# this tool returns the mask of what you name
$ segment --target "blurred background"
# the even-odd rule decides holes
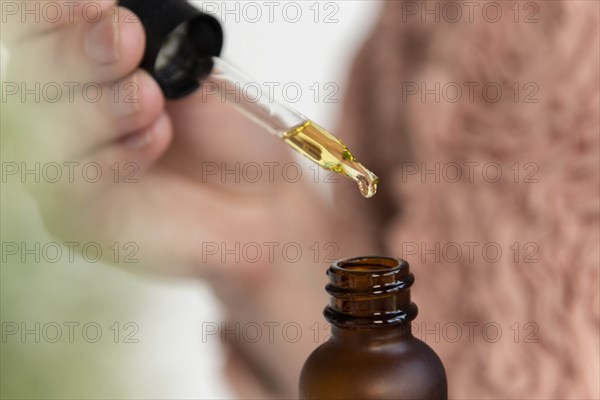
[[[65,252],[58,262],[52,262],[56,253],[55,240],[46,235],[34,203],[25,201],[19,188],[2,184],[2,244],[7,246],[25,243],[35,251],[35,242],[46,248],[46,257],[9,255],[11,249],[3,246],[1,276],[1,310],[2,326],[0,392],[2,398],[28,399],[45,398],[77,399],[94,398],[235,398],[233,392],[222,375],[223,356],[218,337],[202,338],[202,323],[221,323],[222,311],[210,288],[197,281],[161,280],[133,275],[116,268],[76,256],[71,261]],[[267,83],[275,86],[275,97],[280,100],[292,99],[295,108],[328,128],[333,128],[339,115],[351,59],[374,23],[381,5],[376,1],[297,2],[276,1],[270,21],[268,7],[262,2],[192,2],[220,18],[225,30],[224,58],[237,66],[259,84]],[[10,55],[2,48],[3,71]],[[287,94],[281,92],[286,83],[290,88]],[[299,96],[293,92],[298,86],[302,91]],[[315,90],[320,91],[316,102]]]
[[[334,259],[363,254],[385,254],[407,258],[418,282],[410,292],[419,310],[416,336],[430,344],[445,363],[452,398],[598,398],[600,303],[598,285],[600,252],[599,63],[600,3],[587,1],[476,2],[477,13],[469,15],[466,2],[393,1],[193,2],[222,21],[227,38],[222,56],[280,99],[341,137],[363,162],[385,182],[374,199],[364,200],[350,181],[326,186],[321,180],[294,185],[258,186],[232,181],[216,188],[197,179],[206,161],[288,160],[281,142],[265,135],[216,101],[196,105],[202,93],[169,107],[169,115],[178,122],[177,136],[157,167],[149,170],[140,186],[94,186],[91,201],[84,185],[27,185],[53,232],[79,241],[75,249],[45,233],[36,205],[9,171],[20,160],[46,161],[93,132],[99,136],[95,156],[101,156],[106,141],[119,150],[133,138],[147,139],[147,133],[107,140],[110,117],[77,119],[87,113],[45,100],[2,101],[2,227],[0,395],[4,398],[155,398],[235,398],[235,393],[246,393],[248,398],[263,398],[258,382],[276,398],[295,397],[299,362],[327,336],[328,326],[320,315],[325,301],[323,268]],[[224,257],[230,250],[221,248],[221,259],[204,260],[206,242],[297,242],[321,251],[318,257],[306,250],[303,262],[245,263]],[[12,72],[39,83],[46,73],[65,73],[62,56],[54,59],[61,68],[50,68],[53,54],[42,35],[15,42]],[[298,321],[306,330],[298,342],[283,335],[267,340],[266,325]],[[199,280],[127,273],[135,268],[205,276],[211,287]],[[67,30],[48,40],[56,47],[68,38],[79,50],[84,39]],[[97,244],[84,239],[103,242],[103,256],[118,259],[119,267],[99,263]],[[316,195],[330,196],[333,189],[337,200],[328,210]],[[139,250],[139,266],[124,262]],[[462,179],[444,175],[454,166]],[[81,105],[97,110],[96,104],[85,98]],[[2,69],[12,55],[2,50]],[[160,146],[160,134],[155,132],[150,144]],[[237,323],[256,330],[241,333]],[[251,340],[260,327],[263,340]],[[461,6],[462,19],[451,13]],[[463,96],[452,97],[457,85]],[[478,165],[472,177],[468,165]],[[68,72],[81,72],[77,63]],[[8,141],[17,151],[6,150]]]

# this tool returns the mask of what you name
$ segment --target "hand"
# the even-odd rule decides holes
[[[10,53],[9,80],[19,87],[39,88],[40,96],[16,94],[10,97],[7,106],[11,108],[7,139],[15,146],[9,156],[29,166],[38,163],[52,175],[54,166],[59,165],[62,180],[42,179],[37,183],[27,179],[27,187],[37,201],[47,226],[51,232],[65,241],[97,242],[109,261],[120,262],[128,268],[213,277],[233,273],[255,278],[270,265],[266,262],[257,262],[241,267],[235,256],[206,258],[202,248],[208,243],[230,248],[248,243],[304,241],[302,226],[319,232],[319,212],[312,194],[302,183],[285,183],[277,173],[274,182],[264,179],[257,183],[238,182],[230,175],[224,182],[220,174],[202,175],[208,162],[231,169],[237,163],[290,162],[289,155],[279,139],[267,135],[217,98],[205,98],[200,91],[183,100],[166,103],[156,82],[145,72],[137,68],[143,54],[145,39],[141,24],[133,14],[109,1],[81,3],[72,10],[63,6],[61,20],[21,23],[18,15],[9,19],[7,26]],[[116,243],[119,247],[129,243],[130,261],[107,250]],[[99,20],[91,20],[89,3],[101,8]],[[56,102],[52,91],[56,86],[62,89],[62,97]]]

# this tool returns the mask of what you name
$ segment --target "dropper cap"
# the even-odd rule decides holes
[[[146,32],[146,48],[141,67],[147,70],[157,81],[161,87],[166,97],[174,99],[184,97],[197,89],[200,85],[199,80],[210,73],[213,67],[212,57],[220,55],[223,44],[223,31],[218,20],[194,7],[185,0],[120,0],[119,5],[127,8],[134,12],[140,19]]]

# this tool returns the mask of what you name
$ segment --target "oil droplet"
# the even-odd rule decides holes
[[[361,195],[366,198],[370,198],[374,196],[376,194],[378,181],[376,181],[369,183],[367,179],[363,176],[358,176],[357,178],[357,182]]]

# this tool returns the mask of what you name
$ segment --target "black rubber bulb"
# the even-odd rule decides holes
[[[119,5],[127,8],[134,12],[142,22],[146,35],[146,48],[141,67],[147,70],[157,81],[163,90],[165,97],[173,99],[184,97],[197,89],[200,85],[200,80],[211,72],[213,66],[212,57],[220,55],[223,43],[223,32],[219,21],[212,16],[200,11],[185,0],[119,0]]]

